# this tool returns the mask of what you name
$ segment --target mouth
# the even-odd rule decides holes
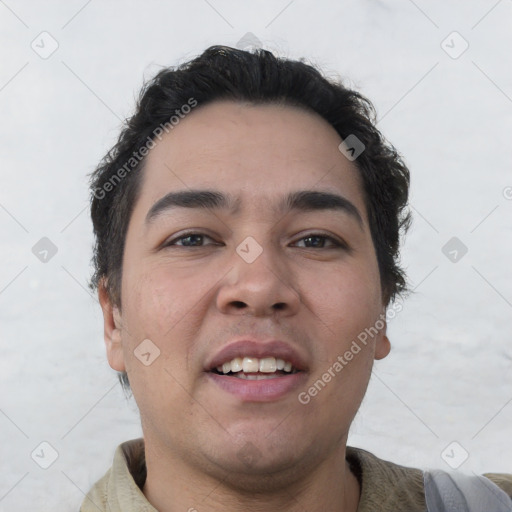
[[[258,358],[251,356],[237,357],[218,366],[211,371],[216,374],[247,380],[265,380],[279,378],[283,376],[294,374],[299,372],[300,370],[293,366],[292,362],[279,358],[272,357]]]
[[[307,380],[308,370],[305,363],[305,357],[289,344],[279,341],[272,341],[263,343],[252,340],[243,340],[229,345],[219,352],[205,367],[205,371],[210,381],[222,390],[244,402],[267,402],[282,399],[294,391]]]

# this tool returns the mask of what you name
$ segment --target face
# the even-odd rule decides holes
[[[366,390],[374,359],[385,357],[390,349],[382,319],[385,312],[377,262],[365,208],[362,188],[356,167],[338,149],[341,139],[334,129],[319,116],[290,106],[254,106],[222,101],[199,108],[185,118],[153,148],[147,158],[140,193],[129,223],[124,254],[121,300],[122,310],[112,307],[103,289],[99,293],[105,317],[105,336],[110,366],[119,371],[126,370],[140,411],[146,445],[158,446],[162,453],[213,474],[221,472],[254,473],[308,467],[330,458],[346,440],[348,430]],[[376,326],[379,331],[362,342],[361,333]],[[191,191],[213,191],[201,201]],[[221,376],[215,368],[224,364],[229,374]],[[175,192],[191,192],[186,198],[167,195]],[[282,367],[281,358],[289,366],[273,373],[274,364]]]

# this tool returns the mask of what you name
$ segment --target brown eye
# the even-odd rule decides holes
[[[346,244],[331,237],[326,235],[320,234],[311,234],[307,236],[300,239],[299,242],[306,241],[306,244],[311,244],[305,248],[347,248]],[[326,241],[331,244],[331,246],[325,247]]]
[[[203,241],[206,239],[213,240],[212,238],[202,233],[194,232],[190,232],[192,233],[187,233],[164,244],[164,247],[174,246],[183,247],[204,247]],[[176,243],[181,242],[183,243]]]

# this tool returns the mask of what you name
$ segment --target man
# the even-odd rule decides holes
[[[123,443],[116,451],[112,468],[90,491],[80,510],[187,512],[242,511],[422,511],[441,505],[454,479],[386,462],[363,450],[346,446],[349,429],[367,388],[374,359],[386,358],[391,346],[386,334],[386,312],[397,295],[407,292],[405,276],[397,261],[400,234],[409,227],[408,197],[409,171],[393,147],[386,143],[374,125],[372,105],[358,93],[330,81],[305,63],[276,58],[266,51],[251,53],[224,47],[211,47],[196,59],[175,69],[163,69],[142,91],[137,110],[92,177],[92,216],[96,241],[92,286],[97,288],[104,316],[104,334],[109,364],[131,388],[140,412],[144,438]],[[511,510],[512,475],[489,475],[460,483],[461,499],[482,499],[486,510]]]

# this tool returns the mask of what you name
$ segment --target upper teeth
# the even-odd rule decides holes
[[[229,362],[225,362],[222,366],[217,366],[217,370],[222,373],[226,374],[230,372],[236,373],[242,371],[245,373],[257,372],[268,373],[272,373],[278,370],[283,370],[286,372],[292,372],[292,363],[278,358],[268,357],[259,359],[254,357],[246,357],[242,358],[238,357]]]

